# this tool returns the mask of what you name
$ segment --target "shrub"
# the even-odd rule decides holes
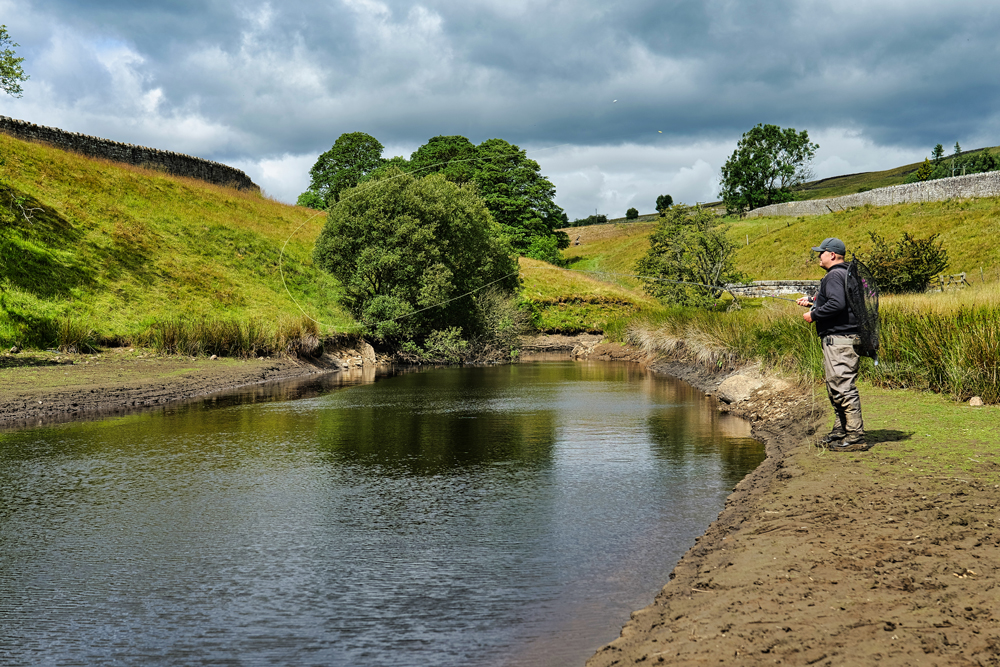
[[[639,211],[633,207],[628,209],[625,216],[627,220],[636,220],[639,216]]]
[[[937,240],[939,235],[933,234],[925,239],[918,239],[904,232],[903,236],[895,245],[891,245],[882,237],[870,231],[873,250],[861,258],[871,271],[881,292],[887,294],[925,291],[932,278],[942,272],[948,265],[948,255],[941,242]]]

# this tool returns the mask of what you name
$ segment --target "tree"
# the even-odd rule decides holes
[[[656,211],[662,216],[668,208],[669,209],[673,204],[673,199],[671,195],[667,194],[658,196],[656,200]]]
[[[809,164],[819,146],[809,141],[807,131],[797,132],[792,128],[783,129],[775,125],[759,124],[742,136],[735,151],[722,168],[720,193],[728,212],[742,216],[746,211],[771,204],[793,200],[792,188],[811,178]]]
[[[477,168],[478,156],[477,147],[464,136],[455,135],[451,136],[435,136],[411,154],[409,170],[421,177],[434,173],[443,173],[449,181],[460,184],[471,181]]]
[[[925,159],[914,173],[915,173],[915,181],[925,181],[930,178],[934,170],[930,161],[926,157]]]
[[[375,339],[399,342],[409,340],[423,344],[432,336],[435,346],[455,337],[457,329],[463,336],[476,336],[483,326],[482,315],[473,292],[489,285],[508,292],[518,285],[518,264],[506,239],[473,188],[450,183],[441,175],[419,178],[397,170],[381,174],[354,189],[342,193],[340,201],[329,209],[328,219],[316,243],[313,257],[318,266],[336,276],[343,288],[342,302]]]
[[[943,161],[944,151],[942,144],[939,143],[935,145],[932,151],[931,158],[935,166],[939,165]]]
[[[13,49],[21,45],[12,42],[6,29],[6,25],[0,25],[0,63],[0,89],[14,97],[20,98],[22,94],[21,82],[27,81],[30,77],[25,74],[21,65],[24,59],[17,57]]]
[[[734,268],[737,245],[726,237],[713,212],[702,208],[679,205],[670,209],[659,221],[657,227],[649,237],[650,247],[645,256],[638,261],[636,267],[647,293],[665,302],[682,305],[705,306],[712,304],[722,293],[724,284],[745,281],[744,277]]]
[[[552,246],[545,237],[554,237],[556,250],[568,247],[569,239],[565,233],[555,231],[566,223],[562,208],[554,203],[555,188],[550,181],[541,174],[538,163],[528,158],[523,150],[501,139],[490,139],[476,146],[477,166],[472,178],[483,201],[517,252],[531,257],[528,249]],[[535,258],[551,261],[559,258],[551,256]]]
[[[633,207],[628,209],[625,216],[627,220],[636,220],[639,216],[639,211]]]
[[[342,191],[356,186],[385,162],[382,156],[383,146],[373,137],[363,132],[343,133],[328,151],[322,154],[310,170],[311,181],[309,187],[299,199],[300,203],[308,192],[315,196],[307,199],[309,205],[318,201],[322,202],[322,208],[329,208],[339,200],[339,196]]]
[[[953,148],[953,156],[958,156],[961,154],[962,150],[960,145],[958,141],[957,140]]]

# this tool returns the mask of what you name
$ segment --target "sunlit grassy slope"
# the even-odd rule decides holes
[[[894,243],[906,232],[921,239],[937,233],[950,257],[949,273],[967,272],[969,281],[997,281],[1000,277],[995,249],[1000,245],[1000,199],[992,198],[874,207],[869,206],[821,216],[756,218],[740,220],[729,218],[722,220],[730,237],[739,247],[736,257],[737,268],[753,280],[776,279],[820,279],[824,273],[809,249],[828,236],[840,237],[847,244],[849,253],[855,251],[863,254],[872,248],[870,233],[875,233]],[[648,250],[648,238],[656,223],[641,223],[597,225],[566,230],[574,241],[579,237],[580,244],[562,251],[571,268],[615,273],[634,274],[635,262]],[[604,280],[637,289],[639,283],[630,277],[596,276]]]
[[[0,345],[45,345],[66,320],[81,323],[102,339],[128,342],[157,321],[181,318],[258,321],[268,327],[303,318],[295,300],[309,316],[334,327],[349,327],[351,320],[336,304],[338,284],[313,266],[309,253],[326,218],[307,209],[284,205],[257,193],[245,192],[81,156],[0,134],[0,303]],[[282,285],[281,270],[289,289]]]
[[[535,326],[539,331],[554,333],[602,332],[612,328],[622,328],[625,322],[642,312],[657,312],[663,308],[653,299],[636,289],[602,280],[591,274],[563,269],[537,260],[521,258],[520,263],[523,288],[522,298],[532,312]]]
[[[894,243],[905,232],[921,239],[937,233],[950,258],[949,273],[968,272],[970,280],[981,281],[980,270],[987,283],[1000,277],[995,249],[1000,242],[1000,198],[956,200],[877,207],[867,206],[827,215],[792,218],[781,217],[748,219],[729,222],[729,236],[741,246],[737,256],[737,267],[753,279],[821,278],[824,273],[808,249],[830,235],[840,238],[846,243],[849,254],[854,251],[865,254],[872,246],[869,234],[875,233]]]

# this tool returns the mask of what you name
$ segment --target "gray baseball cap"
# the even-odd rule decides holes
[[[822,252],[829,251],[839,255],[846,255],[846,245],[839,238],[830,237],[825,239],[824,239],[820,245],[811,249],[815,252]]]

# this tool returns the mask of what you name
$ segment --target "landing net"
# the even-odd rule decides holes
[[[860,342],[857,346],[858,354],[874,359],[878,364],[879,336],[879,291],[871,272],[854,254],[848,267],[847,278],[847,297],[848,303],[854,314],[858,325]]]

